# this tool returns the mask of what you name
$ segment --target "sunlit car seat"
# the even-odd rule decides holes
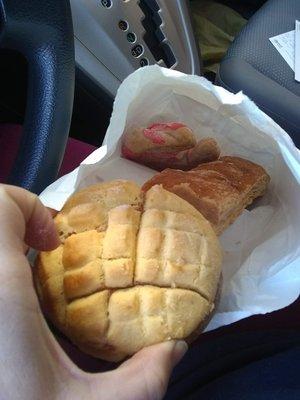
[[[233,92],[237,92],[241,90],[251,98],[259,107],[279,124],[292,138],[295,144],[300,148],[300,84],[294,80],[294,72],[271,43],[269,38],[295,29],[295,20],[300,18],[300,0],[269,0],[256,12],[236,38],[221,63],[217,77],[217,84]]]

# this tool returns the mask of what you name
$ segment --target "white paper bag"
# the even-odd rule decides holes
[[[128,77],[119,88],[115,101],[112,115],[103,146],[91,154],[77,169],[50,185],[41,195],[42,202],[48,206],[59,210],[68,197],[76,190],[94,183],[119,178],[134,180],[141,184],[151,177],[155,171],[120,157],[120,138],[124,131],[132,125],[146,126],[154,122],[178,121],[186,124],[193,129],[198,138],[209,136],[217,140],[224,155],[240,156],[263,165],[272,178],[267,194],[250,210],[245,210],[232,226],[228,228],[220,238],[224,251],[223,274],[223,287],[219,306],[207,330],[228,324],[254,314],[270,312],[288,305],[300,295],[300,155],[290,138],[280,127],[261,111],[245,96],[241,93],[234,95],[201,77],[186,75],[176,71],[153,66],[140,69]]]

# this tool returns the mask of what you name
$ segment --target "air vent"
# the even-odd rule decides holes
[[[145,30],[145,33],[143,37],[144,41],[151,52],[154,58],[157,62],[163,60],[165,64],[168,68],[172,67],[176,62],[174,54],[171,48],[167,42],[165,36],[160,28],[162,24],[162,20],[159,14],[160,8],[156,0],[140,0],[139,5],[143,12],[146,17],[142,20],[142,24]]]

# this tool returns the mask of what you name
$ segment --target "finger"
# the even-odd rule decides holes
[[[23,241],[29,246],[39,250],[50,250],[55,248],[60,244],[57,232],[55,228],[51,214],[42,204],[36,195],[18,187],[6,185],[0,185],[0,220],[2,236],[2,242],[12,244],[14,240],[16,245],[20,241],[23,247]]]
[[[145,348],[136,354],[129,360],[122,364],[119,368],[112,372],[107,374],[108,380],[106,381],[109,386],[110,393],[114,393],[115,397],[121,400],[157,400],[162,399],[166,391],[170,375],[173,369],[182,358],[188,349],[186,342],[182,341],[170,341],[155,345]],[[122,382],[122,388],[120,389],[120,382]],[[105,384],[105,379],[101,382]]]
[[[53,219],[56,215],[57,215],[58,211],[54,209],[47,207],[47,208],[50,213]]]

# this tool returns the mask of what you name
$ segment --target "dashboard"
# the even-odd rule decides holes
[[[156,64],[168,68],[173,68],[191,74],[200,74],[200,66],[198,49],[195,40],[189,10],[188,0],[71,0],[71,4],[75,42],[75,54],[77,67],[99,87],[110,96],[114,97],[121,82],[136,69],[148,65]]]

